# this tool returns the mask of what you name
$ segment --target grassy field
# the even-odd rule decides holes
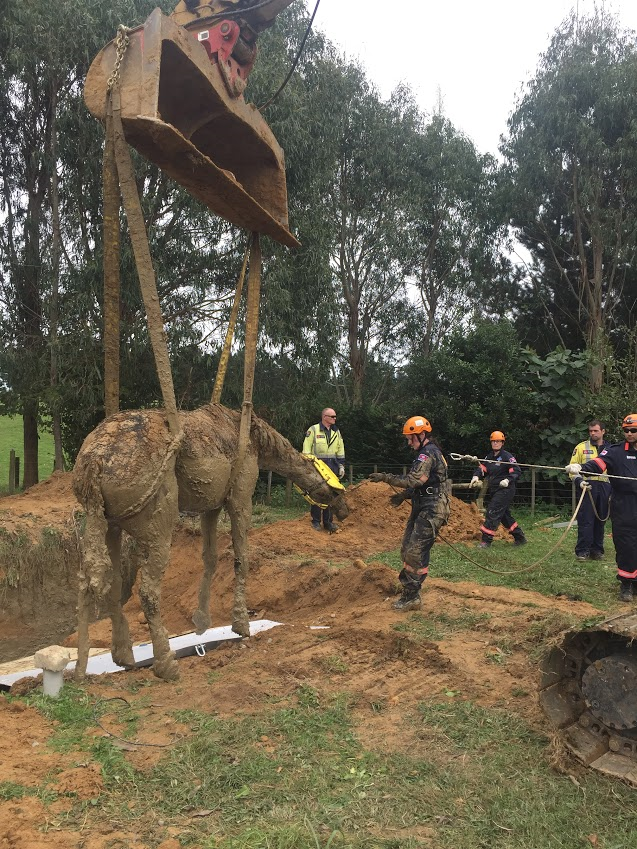
[[[20,460],[20,479],[22,483],[23,463],[23,441],[22,418],[18,416],[0,416],[0,493],[8,493],[9,461],[10,450],[14,450]],[[45,429],[40,429],[39,436],[39,479],[43,480],[49,477],[53,469],[54,457],[53,438],[51,433]]]
[[[115,741],[95,736],[95,723],[105,706],[69,684],[58,701],[34,694],[25,698],[57,723],[50,745],[62,754],[99,765],[106,786],[96,802],[77,801],[66,817],[65,827],[78,830],[97,816],[126,828],[136,821],[173,824],[180,846],[202,849],[591,849],[631,849],[637,845],[636,790],[591,771],[579,772],[577,779],[553,769],[548,754],[550,730],[542,734],[509,709],[485,708],[450,692],[408,708],[405,719],[429,745],[413,753],[368,751],[354,733],[356,704],[344,681],[344,690],[337,696],[300,684],[293,698],[271,699],[271,710],[227,720],[196,710],[176,711],[173,716],[189,730],[151,769],[135,769]],[[492,574],[464,560],[467,553],[482,565],[502,572],[518,570],[547,554],[564,530],[533,526],[539,517],[515,513],[530,542],[519,550],[500,542],[500,552],[479,552],[474,547],[437,545],[431,562],[434,577],[534,590],[553,598],[557,593],[584,599],[609,612],[618,609],[611,539],[604,564],[576,563],[573,556],[574,530],[540,568],[515,574]],[[394,626],[429,640],[476,627],[476,615],[451,619],[442,611],[430,618],[417,613]],[[120,719],[124,735],[134,739],[144,721],[144,708],[154,702],[162,684],[151,680],[149,690],[135,706],[122,702]],[[35,795],[50,804],[57,793],[45,785],[35,788],[0,782],[0,800]],[[280,507],[258,509],[258,522],[284,517]],[[370,557],[400,567],[398,550]],[[374,710],[381,712],[388,707],[380,701]]]

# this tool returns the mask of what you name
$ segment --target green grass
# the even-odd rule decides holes
[[[10,450],[14,450],[16,455],[20,460],[20,482],[22,482],[24,466],[22,418],[18,416],[6,416],[0,416],[0,493],[8,493],[9,463]],[[39,479],[43,480],[49,477],[53,470],[54,460],[54,448],[52,434],[44,428],[39,428],[39,444],[38,457]]]
[[[195,711],[181,711],[174,716],[188,727],[187,738],[167,750],[159,762],[143,771],[133,768],[107,738],[96,740],[89,732],[85,748],[101,766],[106,790],[93,802],[75,802],[66,827],[91,827],[106,819],[117,829],[135,826],[148,846],[160,843],[163,823],[178,829],[180,845],[216,849],[413,849],[435,846],[439,849],[573,849],[590,846],[589,835],[595,834],[599,849],[627,849],[637,844],[637,816],[634,810],[635,790],[592,772],[579,773],[577,782],[555,772],[548,763],[548,739],[510,711],[483,708],[464,700],[428,701],[398,720],[405,742],[402,752],[367,751],[354,735],[353,701],[345,694],[326,696],[306,686],[269,714],[222,719]],[[61,726],[77,724],[88,732],[86,704],[81,692],[71,690],[54,714]],[[19,797],[22,788],[6,785],[4,797]]]
[[[603,561],[577,562],[574,555],[577,529],[573,527],[558,550],[538,567],[527,571],[522,571],[547,554],[564,532],[564,528],[558,529],[547,528],[543,530],[533,527],[533,519],[519,510],[515,514],[528,539],[528,545],[514,548],[509,542],[497,541],[487,550],[481,550],[474,544],[453,543],[453,549],[439,538],[431,555],[430,577],[456,581],[470,581],[484,585],[497,586],[536,591],[546,596],[564,596],[573,600],[584,600],[604,611],[615,607],[617,595],[616,567],[614,561],[614,548],[609,535],[605,540],[605,557]],[[369,558],[382,561],[398,570],[402,567],[399,550],[393,550]],[[511,572],[515,574],[497,574],[484,570],[481,566],[500,572]],[[475,565],[464,557],[465,554],[481,565]],[[446,536],[444,527],[440,535]]]

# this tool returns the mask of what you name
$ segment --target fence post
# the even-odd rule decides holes
[[[407,472],[407,470],[406,466],[403,466],[402,469],[402,475],[405,476],[406,476]]]
[[[349,481],[350,487],[353,483],[353,466],[351,463],[349,466]]]
[[[15,450],[11,449],[10,451],[9,466],[9,494],[13,494],[15,490]]]
[[[374,464],[373,469],[374,473],[376,473],[378,472],[378,468],[377,464]]]
[[[535,512],[536,496],[536,474],[537,470],[533,467],[531,470],[531,515],[533,516]]]
[[[20,485],[20,458],[18,455],[15,460],[15,480],[14,478],[15,489],[19,491]]]
[[[292,493],[292,482],[290,479],[286,479],[285,500],[285,506],[288,507],[290,506]]]
[[[269,506],[271,502],[271,497],[272,475],[272,471],[268,471],[267,480],[266,503]]]

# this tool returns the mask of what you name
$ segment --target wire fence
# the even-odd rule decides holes
[[[513,504],[526,506],[532,514],[539,508],[547,506],[574,510],[577,503],[577,493],[575,485],[570,481],[563,482],[546,476],[536,469],[526,469],[516,484]],[[462,462],[449,463],[449,473],[452,480],[453,495],[463,501],[476,504],[481,509],[486,493],[486,483],[480,488],[469,488],[468,484],[476,469],[476,464]],[[348,464],[343,482],[348,486],[361,482],[373,472],[379,471],[402,475],[407,473],[409,466],[401,465],[365,463],[361,464]],[[271,504],[273,490],[285,486],[284,505],[290,507],[294,498],[292,483],[272,472],[263,472],[256,493],[257,499],[267,504]]]

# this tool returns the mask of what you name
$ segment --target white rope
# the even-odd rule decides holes
[[[486,463],[499,464],[506,461],[481,458],[474,455],[463,455],[452,453],[448,456],[455,461],[467,461],[479,463]],[[579,476],[606,477],[610,479],[625,480],[637,482],[637,477],[621,476],[609,474],[600,470],[595,472],[581,471],[577,474]],[[564,466],[558,467],[545,465],[518,463],[516,460],[514,464],[520,467],[560,471],[566,474]]]

